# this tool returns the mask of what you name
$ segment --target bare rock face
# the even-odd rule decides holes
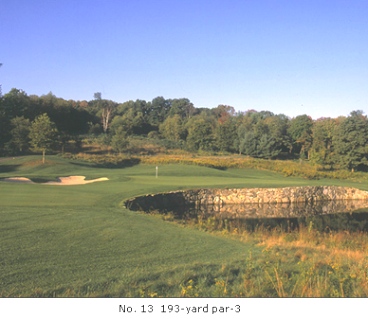
[[[265,204],[283,204],[288,206],[297,203],[314,203],[324,201],[338,201],[355,200],[368,201],[368,192],[353,188],[330,186],[307,186],[305,187],[267,188],[222,189],[202,189],[179,191],[157,194],[148,195],[134,198],[126,201],[125,206],[130,209],[136,211],[169,210],[185,206],[199,208],[208,206],[221,207],[226,205]]]
[[[337,200],[335,201],[302,202],[288,203],[274,203],[229,205],[225,205],[221,207],[217,206],[212,206],[202,207],[195,211],[203,215],[216,216],[223,218],[237,219],[248,218],[296,218],[310,216],[341,213],[351,213],[361,209],[368,209],[368,201],[356,200]]]

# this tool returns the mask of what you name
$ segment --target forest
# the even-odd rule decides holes
[[[219,105],[215,108],[196,108],[188,98],[166,99],[160,95],[151,101],[139,100],[120,103],[103,98],[100,92],[95,93],[90,101],[81,101],[67,100],[57,97],[51,93],[41,96],[29,95],[22,90],[14,88],[0,98],[0,156],[14,156],[23,154],[70,151],[70,144],[73,152],[81,152],[83,141],[93,139],[106,146],[117,154],[125,153],[134,139],[144,139],[167,150],[174,149],[196,153],[225,154],[236,154],[263,159],[284,159],[305,160],[313,164],[320,165],[326,170],[343,169],[354,171],[368,171],[368,120],[363,111],[355,110],[348,115],[335,118],[320,118],[314,121],[307,113],[291,118],[283,114],[275,114],[269,111],[258,111],[251,109],[244,112],[236,111],[234,107],[227,105]]]

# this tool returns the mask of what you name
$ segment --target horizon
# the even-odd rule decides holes
[[[254,111],[259,113],[260,112],[271,112],[275,115],[284,115],[290,119],[292,119],[299,116],[306,115],[311,118],[315,121],[320,119],[329,118],[335,119],[341,117],[348,117],[352,112],[356,111],[361,112],[366,116],[368,116],[363,110],[353,110],[349,111],[347,115],[339,115],[335,117],[329,116],[322,116],[317,118],[313,118],[312,116],[307,113],[303,113],[293,116],[283,113],[275,113],[269,110],[264,109],[260,110],[252,109],[242,110],[238,110],[234,108],[236,114],[245,113]],[[28,96],[37,96],[39,99],[50,94],[54,95],[58,99],[62,99],[66,101],[73,101],[77,103],[84,102],[90,102],[96,99],[95,98],[89,99],[76,100],[70,99],[66,99],[60,96],[57,96],[51,91],[45,94],[38,95],[36,94],[29,94],[23,90],[19,88],[11,88],[14,89],[21,90]],[[151,99],[144,101],[148,103],[152,102],[152,100],[158,97],[162,97],[166,100],[172,100],[186,98],[192,103],[194,103],[187,97],[178,98],[174,97],[172,98],[168,98],[161,96],[156,96]],[[142,99],[131,100],[123,101],[118,101],[106,99],[102,96],[102,100],[109,100],[118,105],[126,103],[132,101],[134,102],[138,100],[144,100]],[[224,104],[219,104],[215,107],[197,106],[193,104],[193,106],[197,109],[205,108],[210,110],[215,109],[221,105],[231,106]],[[10,92],[3,94],[3,96]],[[94,93],[100,93],[99,91]]]

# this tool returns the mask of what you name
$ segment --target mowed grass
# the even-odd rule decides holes
[[[42,165],[38,157],[31,156],[0,161],[0,178],[11,177],[26,177],[39,181],[55,180],[59,176],[82,175],[89,179],[108,177],[109,181],[77,186],[61,186],[31,185],[0,182],[0,297],[29,297],[33,296],[54,297],[175,297],[186,296],[211,297],[251,295],[256,296],[271,296],[280,295],[273,267],[268,270],[271,280],[266,277],[259,279],[257,284],[253,281],[250,290],[249,276],[259,275],[256,265],[266,264],[267,256],[262,245],[255,244],[254,240],[240,240],[232,236],[209,232],[166,222],[157,217],[129,211],[123,207],[123,200],[138,195],[181,189],[204,187],[270,187],[316,185],[346,185],[368,190],[365,184],[326,180],[312,181],[296,178],[288,178],[272,172],[247,169],[237,169],[219,170],[210,168],[175,164],[159,166],[159,177],[155,177],[156,169],[155,165],[138,165],[130,167],[109,169],[96,167],[92,164],[50,156],[46,164]]]

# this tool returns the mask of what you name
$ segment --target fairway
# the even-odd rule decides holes
[[[161,165],[156,179],[154,165],[140,165],[124,168],[101,168],[89,163],[68,160],[55,156],[48,157],[48,162],[42,166],[38,157],[31,156],[0,161],[0,178],[25,177],[37,182],[55,181],[57,177],[78,175],[92,179],[107,177],[108,181],[84,185],[62,186],[35,184],[24,184],[0,182],[0,297],[28,297],[33,296],[56,297],[178,297],[190,294],[192,281],[196,281],[196,290],[191,293],[198,297],[221,296],[220,287],[222,282],[238,285],[243,267],[262,253],[262,247],[239,241],[231,238],[164,221],[159,217],[129,211],[122,206],[125,199],[139,195],[173,190],[206,187],[271,187],[317,185],[346,185],[368,190],[366,185],[328,180],[308,181],[303,179],[287,177],[271,172],[248,169],[235,169],[221,170],[204,167],[174,164]]]

